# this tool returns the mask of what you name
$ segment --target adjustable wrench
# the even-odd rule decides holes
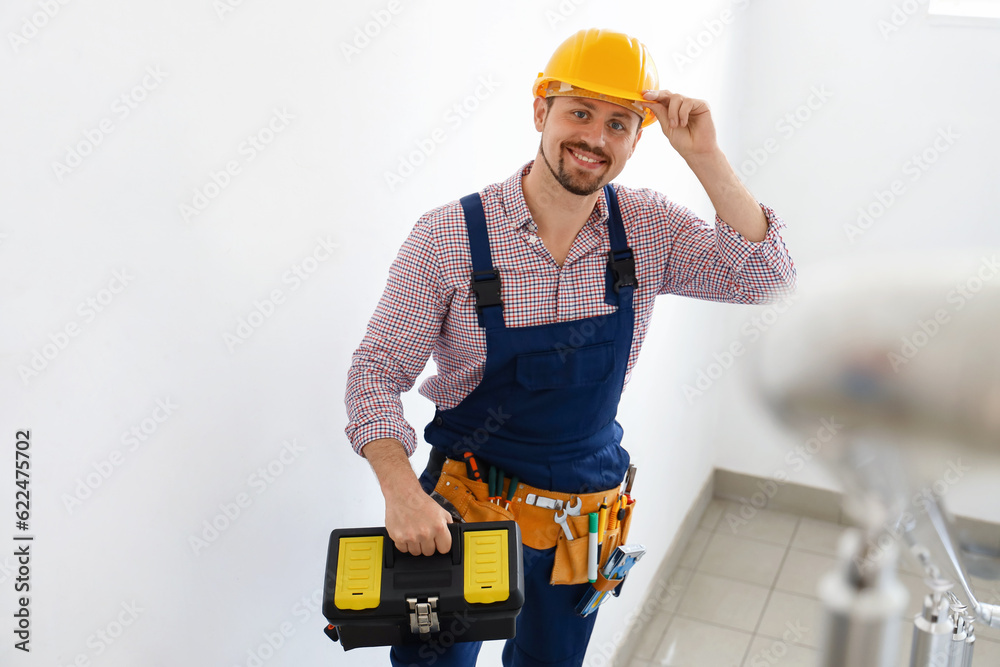
[[[567,518],[569,515],[569,510],[555,511],[554,518],[555,522],[561,526],[566,536],[567,540],[572,541],[574,538],[572,531],[567,522]]]

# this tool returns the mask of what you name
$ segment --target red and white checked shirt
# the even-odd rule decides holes
[[[471,258],[463,210],[457,200],[424,214],[417,222],[391,266],[386,288],[349,367],[346,401],[349,419],[345,432],[356,452],[375,438],[396,438],[411,455],[416,447],[415,431],[405,419],[399,394],[409,391],[432,353],[439,373],[423,382],[418,391],[442,410],[456,406],[481,381],[487,351],[485,331],[478,324],[470,282]],[[634,295],[635,327],[626,375],[626,384],[645,336],[656,295],[668,293],[711,300],[748,304],[764,302],[795,287],[796,270],[778,230],[785,226],[769,207],[761,205],[770,227],[759,244],[747,240],[717,217],[713,226],[656,191],[630,188],[615,184],[628,243],[635,256],[638,287]],[[561,269],[542,243],[523,196],[521,178],[531,170],[531,161],[509,179],[481,190],[494,266],[499,270],[506,327],[520,327],[575,320],[613,312],[616,307],[605,304],[605,274],[608,249],[607,206],[603,195],[573,243]]]

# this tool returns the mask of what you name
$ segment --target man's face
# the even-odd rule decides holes
[[[540,151],[543,161],[554,177],[567,191],[582,196],[592,194],[614,179],[623,169],[641,134],[640,115],[614,103],[582,97],[559,96],[552,98],[550,104],[543,98],[535,98],[534,115],[536,129],[542,132]]]

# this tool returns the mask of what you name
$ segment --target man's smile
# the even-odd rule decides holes
[[[566,147],[567,152],[574,158],[577,163],[586,168],[595,168],[605,164],[605,160],[599,156],[589,152],[574,148]]]

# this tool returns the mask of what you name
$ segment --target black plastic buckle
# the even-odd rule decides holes
[[[501,293],[501,284],[499,278],[499,271],[495,268],[487,270],[472,272],[471,286],[476,295],[476,305],[477,313],[481,313],[483,308],[497,305],[502,306]],[[480,276],[493,276],[489,278],[478,279]]]
[[[613,288],[616,294],[619,292],[621,287],[637,287],[637,281],[635,273],[635,261],[630,248],[626,248],[624,252],[629,252],[628,257],[620,259],[615,259],[613,251],[608,251],[608,266],[612,273],[613,281]]]

